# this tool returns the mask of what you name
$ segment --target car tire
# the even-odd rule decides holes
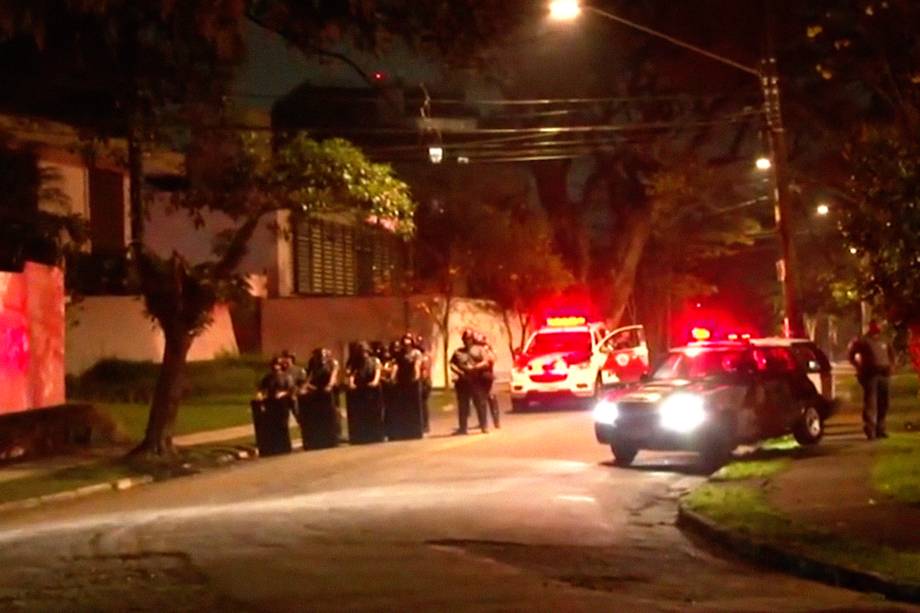
[[[823,436],[824,432],[824,422],[820,412],[816,406],[809,404],[803,409],[801,418],[794,428],[793,435],[796,441],[801,445],[805,446],[817,444]]]
[[[619,443],[613,443],[610,445],[614,460],[614,466],[626,467],[631,465],[638,453],[639,449],[634,445]]]
[[[517,413],[521,413],[525,412],[528,408],[528,404],[527,400],[523,399],[511,399],[511,406],[512,412]]]

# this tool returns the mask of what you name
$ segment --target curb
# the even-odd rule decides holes
[[[900,582],[880,574],[855,569],[815,559],[809,556],[762,541],[725,528],[704,516],[688,510],[681,501],[678,505],[677,525],[731,551],[739,556],[806,578],[853,590],[881,594],[890,599],[913,603],[920,603],[920,583]]]
[[[155,482],[156,478],[152,475],[146,474],[133,477],[116,479],[111,481],[88,485],[77,488],[29,498],[0,503],[0,514],[10,511],[33,509],[40,506],[79,499],[93,495],[108,492],[120,492]],[[258,458],[258,452],[254,447],[240,446],[233,451],[228,451],[218,458],[219,463],[227,463],[235,461]]]

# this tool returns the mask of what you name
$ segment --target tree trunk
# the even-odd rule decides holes
[[[651,233],[652,210],[650,206],[642,206],[631,214],[627,222],[618,231],[618,236],[621,241],[616,267],[611,273],[611,285],[608,306],[608,311],[612,326],[619,325],[634,290],[636,274]]]
[[[175,451],[172,438],[181,398],[188,352],[194,338],[181,324],[164,327],[165,344],[162,364],[158,374],[144,440],[130,453],[135,454],[147,454],[159,456],[172,455]]]

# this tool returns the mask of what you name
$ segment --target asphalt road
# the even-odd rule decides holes
[[[449,436],[448,423],[438,422],[435,435],[427,440],[305,453],[245,463],[214,472],[0,518],[0,610],[57,611],[189,610],[266,611],[414,610],[535,611],[684,611],[911,610],[875,597],[834,588],[754,567],[693,542],[674,527],[677,495],[700,479],[688,473],[687,455],[640,454],[637,468],[625,470],[608,465],[609,451],[594,442],[589,413],[507,415],[503,430],[487,435]]]

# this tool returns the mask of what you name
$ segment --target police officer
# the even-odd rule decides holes
[[[492,418],[493,426],[497,429],[501,429],[501,416],[497,396],[492,392],[495,380],[494,371],[496,356],[493,349],[489,343],[485,334],[477,333],[475,336],[475,343],[481,348],[484,363],[480,373],[479,382],[483,387],[483,393],[485,396],[489,412]]]
[[[384,439],[382,398],[380,385],[382,372],[382,366],[378,358],[372,354],[370,345],[364,342],[354,344],[346,366],[347,388],[347,411],[349,439],[352,444],[379,442]]]
[[[283,370],[283,360],[275,356],[270,363],[270,371],[260,381],[256,397],[251,404],[255,432],[260,455],[267,456],[288,453],[292,450],[288,425],[288,417],[293,404],[293,398],[296,392],[292,377]]]
[[[849,347],[848,356],[856,371],[858,380],[863,389],[863,428],[867,439],[887,438],[886,419],[889,403],[889,380],[893,358],[892,346],[882,338],[880,325],[874,320],[869,322],[866,334],[854,340]]]
[[[400,439],[421,438],[423,434],[423,421],[421,403],[421,354],[415,347],[413,335],[407,333],[400,339],[396,354],[395,365],[396,401],[391,414],[389,435],[391,439]]]
[[[482,350],[476,348],[473,330],[465,329],[462,334],[463,346],[454,351],[450,361],[451,372],[453,376],[458,408],[458,429],[455,434],[464,435],[468,433],[468,422],[471,401],[475,407],[480,428],[483,433],[488,433],[485,398],[483,394],[484,387],[479,380],[481,371],[485,362]]]
[[[414,338],[415,346],[420,355],[420,370],[422,402],[422,414],[424,429],[427,434],[430,430],[430,415],[429,402],[432,389],[432,358],[427,348],[427,344],[422,336],[416,335]]]
[[[323,348],[318,348],[313,351],[307,366],[306,392],[303,398],[303,405],[299,408],[304,450],[334,447],[338,444],[340,429],[338,410],[336,405],[334,388],[338,375],[339,367],[330,350]]]
[[[384,409],[384,418],[385,426],[388,438],[398,414],[398,391],[396,378],[397,368],[397,359],[399,351],[399,341],[394,341],[388,345],[382,346],[381,355],[382,368],[381,379],[381,387]]]

